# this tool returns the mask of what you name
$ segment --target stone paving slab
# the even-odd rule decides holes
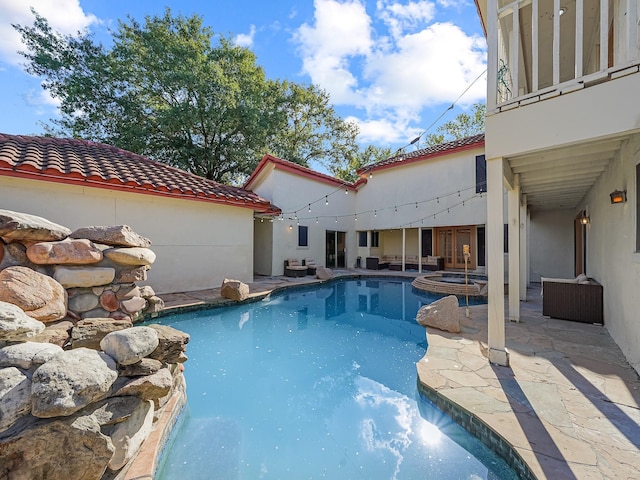
[[[487,306],[472,306],[470,319],[464,318],[464,309],[460,309],[462,332],[456,335],[427,327],[428,352],[416,367],[424,393],[440,406],[453,410],[452,416],[456,418],[456,409],[468,414],[499,435],[495,443],[504,441],[514,449],[517,457],[526,463],[528,470],[522,477],[553,480],[612,479],[640,479],[640,377],[628,363],[604,327],[542,317],[539,290],[528,291],[529,302],[522,302],[522,314],[520,323],[508,322],[506,326],[506,343],[512,365],[508,368],[488,364],[486,356],[487,328]],[[460,348],[463,341],[474,344],[476,348]]]

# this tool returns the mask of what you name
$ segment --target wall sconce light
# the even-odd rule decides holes
[[[582,225],[586,225],[590,223],[590,219],[586,212],[583,212],[582,216],[580,218],[580,222]]]
[[[610,194],[610,198],[611,204],[614,204],[623,203],[627,201],[626,190],[622,191],[616,189],[612,192]]]

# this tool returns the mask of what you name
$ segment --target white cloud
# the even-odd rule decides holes
[[[469,35],[451,22],[436,21],[436,3],[432,1],[377,0],[375,12],[370,15],[366,10],[365,0],[315,0],[315,21],[301,25],[293,38],[298,44],[303,64],[303,73],[309,75],[311,81],[328,91],[334,104],[352,106],[362,110],[365,118],[355,119],[360,128],[360,140],[372,143],[392,143],[414,138],[425,128],[420,116],[426,109],[451,104],[486,69],[486,48],[484,38],[477,35]],[[459,103],[462,107],[484,100],[486,93],[486,81],[481,77]],[[451,0],[438,0],[438,5],[455,5]]]
[[[33,111],[37,116],[50,115],[53,108],[56,110],[60,105],[60,101],[57,99],[51,96],[49,91],[32,89],[22,94],[26,105],[33,107]]]
[[[388,0],[378,0],[377,5],[378,15],[388,27],[392,36],[397,38],[407,31],[432,20],[435,14],[435,3],[427,1],[410,2],[406,4],[402,4],[398,2],[392,2]]]
[[[299,27],[294,38],[299,43],[303,61],[303,72],[309,75],[314,83],[318,84],[331,93],[332,99],[335,103],[358,103],[357,79],[349,69],[354,58],[368,55],[373,45],[371,34],[371,19],[367,14],[363,4],[358,0],[349,0],[342,2],[335,0],[315,0],[315,25],[310,25],[306,23]]]
[[[0,36],[3,40],[0,44],[0,60],[16,65],[25,60],[16,52],[24,49],[20,36],[10,24],[32,25],[34,18],[29,8],[34,7],[36,12],[46,18],[53,29],[65,34],[74,34],[94,23],[98,23],[98,19],[94,15],[85,13],[80,6],[79,0],[32,0],[28,1],[0,0],[0,18],[4,19],[0,26]]]
[[[250,48],[253,44],[256,31],[256,27],[252,24],[250,27],[250,32],[247,34],[238,34],[235,39],[235,44],[239,46]]]

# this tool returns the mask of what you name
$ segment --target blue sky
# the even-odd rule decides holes
[[[0,0],[0,101],[4,106],[4,115],[0,116],[0,132],[14,134],[38,134],[44,131],[40,124],[56,116],[56,102],[40,87],[40,80],[26,74],[20,66],[22,59],[16,53],[21,47],[19,36],[12,30],[11,23],[30,25],[34,21],[28,7],[33,6],[57,30],[68,34],[88,28],[100,42],[109,43],[109,29],[115,29],[118,20],[129,16],[141,20],[147,15],[162,15],[167,5],[176,14],[199,14],[214,32],[233,37],[236,42],[253,50],[268,77],[284,79],[306,84],[315,83],[329,92],[334,106],[341,116],[358,123],[360,130],[359,142],[363,145],[402,147],[425,131],[479,75],[478,80],[441,121],[451,120],[477,102],[484,102],[486,89],[486,46],[474,3],[470,0],[169,0],[162,2],[152,0]]]

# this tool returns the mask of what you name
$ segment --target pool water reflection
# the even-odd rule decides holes
[[[485,447],[417,393],[415,364],[427,349],[424,329],[414,321],[419,306],[431,303],[436,297],[414,289],[404,280],[345,280],[310,288],[298,289],[275,295],[262,302],[166,317],[161,321],[191,334],[186,369],[188,404],[165,450],[158,477],[162,479],[396,479],[509,479],[517,477]]]

